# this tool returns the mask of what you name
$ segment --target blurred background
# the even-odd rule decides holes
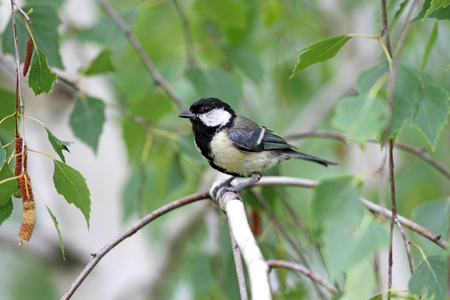
[[[60,140],[74,141],[65,157],[68,164],[82,173],[90,189],[92,203],[89,230],[81,212],[56,192],[53,182],[53,163],[47,156],[29,153],[28,169],[35,191],[37,211],[36,227],[31,241],[18,248],[16,236],[21,223],[21,200],[14,200],[14,213],[0,227],[0,299],[55,299],[60,298],[94,253],[130,225],[160,206],[183,196],[208,188],[217,176],[195,150],[189,122],[175,116],[181,111],[154,81],[125,37],[95,1],[81,0],[18,1],[26,8],[49,5],[58,15],[56,52],[48,52],[50,68],[60,76],[51,94],[37,96],[24,84],[25,115],[41,120]],[[312,66],[290,79],[300,49],[327,37],[352,33],[378,35],[381,29],[381,1],[306,1],[265,0],[261,1],[151,0],[147,1],[108,1],[130,27],[158,69],[187,106],[202,97],[217,97],[227,102],[240,113],[281,134],[290,134],[316,129],[340,132],[337,106],[341,97],[357,94],[354,86],[357,75],[385,58],[377,40],[353,37],[332,60]],[[99,264],[71,299],[239,299],[226,220],[221,212],[209,201],[202,201],[179,209],[158,219],[111,251]],[[292,141],[301,151],[339,162],[339,166],[327,168],[297,161],[286,162],[271,170],[270,174],[313,179],[333,178],[345,175],[356,176],[362,180],[361,195],[367,199],[389,206],[386,172],[378,172],[385,164],[386,153],[379,144],[338,140],[329,138],[309,137]],[[450,189],[447,178],[417,156],[396,150],[395,155],[396,183],[399,213],[413,220],[415,210],[425,203],[449,198]],[[315,247],[320,244],[320,237],[312,231],[311,203],[313,191],[299,188],[264,188],[261,192],[293,238],[301,243],[313,270],[326,277],[326,270]],[[82,142],[73,133],[68,120],[79,98],[85,94],[106,102],[105,118],[97,148]],[[7,46],[12,40],[12,32],[6,30],[11,18],[10,1],[0,1],[0,28],[2,47],[0,54],[0,118],[14,112],[15,86],[15,63]],[[254,222],[262,224],[262,233],[257,237],[266,258],[294,259],[295,252],[264,212],[252,193],[243,193]],[[439,24],[439,33],[422,76],[449,91],[450,27],[446,21]],[[436,20],[413,21],[401,57],[402,63],[414,70],[420,71],[424,49]],[[405,126],[398,137],[399,141],[427,150],[430,155],[450,169],[450,126],[447,121],[440,132],[434,153],[423,135],[412,125]],[[271,280],[278,299],[311,299],[311,282],[297,274],[280,271],[271,273]],[[382,249],[362,262],[382,277],[360,287],[361,295],[347,294],[348,299],[362,299],[385,290],[386,251]],[[43,126],[31,120],[25,120],[24,136],[29,148],[47,153],[56,158]],[[388,1],[388,17],[392,25],[391,40],[394,48],[411,1]],[[396,237],[395,289],[407,289],[409,273],[401,239]],[[83,71],[103,50],[109,53],[113,67],[109,72],[88,76]],[[0,135],[3,145],[14,139],[13,123],[6,122],[0,126]],[[44,204],[44,200],[56,217],[65,246],[66,261],[62,256],[57,232]],[[291,205],[302,225],[298,225],[285,205],[285,201]],[[26,45],[20,44],[21,56]]]

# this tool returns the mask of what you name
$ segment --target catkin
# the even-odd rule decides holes
[[[18,238],[23,241],[29,241],[34,230],[35,224],[36,215],[35,208],[35,202],[30,200],[28,200],[23,203],[23,209],[22,224],[18,234]]]
[[[24,60],[23,71],[23,76],[26,76],[27,73],[30,65],[34,47],[32,38],[31,37],[27,40],[26,49],[26,55]]]

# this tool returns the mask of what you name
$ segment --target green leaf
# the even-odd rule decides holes
[[[62,152],[62,150],[64,150],[70,153],[70,152],[67,146],[75,142],[69,141],[62,141],[55,137],[51,131],[46,127],[44,128],[46,129],[48,136],[48,138],[52,146],[55,151],[59,156],[63,162],[65,162],[65,158]]]
[[[40,4],[44,3],[52,6],[58,9],[59,8],[64,4],[64,0],[26,0],[26,4],[29,6],[34,6],[32,5]]]
[[[100,74],[108,72],[111,72],[115,70],[114,66],[112,62],[112,51],[109,49],[104,49],[91,63],[86,69],[79,70],[86,76],[88,76]]]
[[[93,149],[95,153],[97,152],[98,144],[105,120],[105,103],[100,99],[89,96],[80,96],[70,117],[70,125],[73,132],[79,139]]]
[[[359,263],[354,266],[355,267],[350,268],[346,274],[344,286],[344,295],[338,300],[368,299],[373,293],[373,291],[376,287],[376,278],[374,266],[372,257],[368,257]],[[364,278],[364,280],[360,279]],[[378,300],[382,300],[381,298]]]
[[[448,259],[444,256],[431,256],[425,258],[419,266],[415,270],[408,283],[408,287],[410,292],[425,299],[445,300],[445,298],[447,283],[447,279]]]
[[[251,48],[244,47],[239,48],[231,50],[228,53],[235,66],[239,69],[249,78],[256,84],[260,83],[264,77],[264,71],[260,60],[256,54],[252,52]]]
[[[0,185],[0,206],[2,206],[6,204],[11,198],[11,196],[15,193],[18,188],[18,184],[16,179],[6,181],[1,184]],[[4,163],[0,171],[0,182],[7,179],[15,177],[15,176],[9,165],[10,164]]]
[[[423,98],[423,89],[421,81],[416,74],[404,66],[399,63],[395,81],[392,118],[390,130],[391,137],[396,131],[400,130],[407,121],[411,121],[419,109],[420,103]]]
[[[188,70],[186,75],[189,81],[191,81],[198,93],[198,97],[214,97],[219,98],[229,103],[232,107],[236,107],[243,95],[243,90],[241,84],[237,78],[230,73],[217,69],[212,68],[204,69],[193,68]]]
[[[41,49],[48,57],[48,65],[61,69],[64,69],[60,53],[60,47],[59,43],[60,39],[58,32],[58,28],[61,23],[58,17],[58,13],[55,5],[49,5],[45,3],[33,3],[33,5],[22,6],[22,9],[26,12],[32,8],[34,12],[30,15],[33,25],[33,34],[37,47]],[[5,52],[15,56],[12,21],[10,20],[5,30],[2,38],[3,48]],[[29,34],[22,16],[16,12],[17,35],[19,47],[25,47]],[[24,56],[20,58],[23,63]],[[26,52],[21,49],[22,54]]]
[[[315,188],[312,207],[313,211],[315,230],[320,233],[321,242],[323,246],[323,253],[331,280],[333,281],[340,275],[359,263],[369,255],[387,244],[387,234],[383,227],[377,223],[372,221],[370,217],[364,218],[365,212],[363,205],[359,199],[358,184],[350,177],[343,177],[323,181]]]
[[[378,97],[371,99],[364,97],[364,95],[359,95],[355,96],[351,96],[340,99],[336,107],[336,111],[333,117],[332,122],[333,125],[348,135],[349,139],[364,143],[368,138],[371,138],[379,134],[385,126],[386,118],[384,105]]]
[[[13,203],[11,197],[5,204],[0,206],[0,225],[11,216],[13,209]]]
[[[435,10],[428,15],[428,18],[434,18],[438,20],[446,20],[450,19],[450,7],[440,7]],[[427,12],[431,7],[432,1],[430,0],[425,0],[422,6],[422,8],[420,12],[417,16],[413,21],[418,20],[422,20],[424,19]]]
[[[0,165],[4,166],[3,165],[4,161],[5,163],[6,157],[6,153],[5,149],[4,149],[2,144],[0,140]]]
[[[424,19],[429,16],[429,15],[435,11],[440,8],[446,8],[450,3],[448,0],[432,0],[430,6],[427,10],[425,16],[422,18]]]
[[[426,203],[418,207],[414,212],[414,221],[419,224],[423,226],[432,232],[436,234],[441,235],[442,240],[447,240],[450,227],[449,221],[450,209],[450,198],[447,198],[440,200]],[[429,242],[423,238],[424,243],[423,243],[422,247],[427,254],[428,255],[436,255],[441,254],[443,250],[434,244]]]
[[[90,207],[91,205],[90,192],[88,188],[84,177],[80,173],[80,172],[74,169],[65,163],[55,160],[54,161],[54,172],[53,179],[56,189],[59,194],[63,195],[66,200],[69,204],[73,203],[76,207],[80,209],[84,216],[86,220],[89,229],[89,221],[91,208]]]
[[[52,91],[53,84],[57,81],[57,75],[50,70],[47,64],[47,57],[40,49],[35,47],[33,51],[30,67],[28,75],[28,84],[33,91],[36,96],[44,92],[48,94]]]
[[[195,6],[201,11],[203,15],[207,16],[213,22],[225,27],[237,28],[241,29],[247,27],[247,10],[246,6],[242,2],[235,0],[225,0],[217,1],[201,0],[197,0]]]
[[[56,218],[48,206],[44,203],[47,210],[50,215],[58,234],[60,242],[61,251],[62,251],[63,258],[65,261],[65,256],[64,245],[61,233],[59,227],[59,223],[58,223]]]
[[[448,104],[449,100],[449,96],[444,89],[429,85],[425,85],[423,90],[424,92],[424,98],[420,103],[418,112],[413,121],[413,124],[424,134],[433,150],[435,150],[440,133],[447,121],[447,116],[449,115],[450,109]]]
[[[421,69],[423,71],[428,61],[428,58],[431,51],[434,45],[437,38],[438,32],[438,22],[435,22],[435,23],[428,39],[424,52]]]
[[[177,153],[175,153],[172,158],[169,165],[167,176],[168,187],[170,191],[174,191],[176,190],[186,182],[183,170],[182,169],[180,159],[180,155]]]
[[[342,35],[324,39],[309,46],[300,50],[300,54],[298,57],[298,61],[296,65],[290,78],[292,78],[301,71],[311,65],[316,63],[323,62],[335,56],[338,52],[346,43],[352,36],[350,35]]]

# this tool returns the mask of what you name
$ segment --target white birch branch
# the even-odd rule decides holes
[[[251,293],[251,299],[268,300],[272,299],[271,290],[268,277],[269,267],[263,256],[261,251],[258,246],[249,226],[243,202],[237,193],[227,192],[218,200],[218,203],[221,208],[226,214],[228,219],[231,232],[232,232],[246,264],[249,277]]]

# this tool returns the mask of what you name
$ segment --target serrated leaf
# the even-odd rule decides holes
[[[2,144],[0,140],[0,165],[4,166],[3,165],[4,161],[5,163],[6,157],[6,153],[5,149],[4,149]]]
[[[430,6],[427,10],[425,16],[422,18],[424,19],[427,17],[432,13],[438,9],[443,8],[443,9],[447,7],[450,3],[448,0],[432,0]]]
[[[70,152],[67,146],[68,146],[75,142],[69,141],[64,141],[60,140],[54,136],[52,132],[46,127],[44,128],[46,129],[48,136],[48,138],[52,146],[55,151],[59,156],[63,162],[65,162],[65,158],[62,152],[62,150],[64,150],[70,153]]]
[[[105,112],[106,104],[100,99],[89,96],[80,96],[70,117],[70,125],[73,132],[79,139],[93,149],[95,153],[97,152],[98,144],[105,120]]]
[[[434,45],[437,38],[438,32],[438,22],[435,22],[435,23],[429,37],[424,51],[422,63],[421,68],[422,72],[423,71],[428,61],[428,58],[431,51]]]
[[[390,134],[391,136],[397,131],[401,129],[406,122],[412,120],[419,108],[421,100],[423,99],[423,90],[421,81],[416,74],[404,66],[399,64],[395,80],[394,97],[392,107],[392,118],[390,130]]]
[[[18,188],[18,184],[16,179],[6,181],[1,184],[0,185],[0,206],[2,206],[6,204],[11,198],[11,196],[15,193]],[[15,177],[15,176],[9,165],[6,163],[4,163],[0,171],[0,182],[7,179]]]
[[[0,225],[11,216],[13,209],[13,203],[11,197],[5,204],[0,206]]]
[[[435,150],[440,132],[446,123],[450,111],[448,103],[449,97],[444,89],[429,85],[425,85],[423,90],[424,92],[424,97],[420,104],[418,112],[413,121],[414,125],[424,134],[432,148],[433,152]]]
[[[47,64],[47,57],[40,49],[35,47],[33,53],[30,65],[28,76],[28,84],[33,91],[36,96],[44,92],[48,94],[52,91],[53,84],[57,81],[57,74],[53,73],[49,68]]]
[[[112,51],[109,49],[105,49],[98,54],[98,55],[85,70],[81,70],[82,74],[83,72],[85,76],[90,76],[114,71],[115,70],[114,66],[112,62]]]
[[[316,63],[323,62],[335,56],[338,52],[346,43],[352,36],[350,35],[342,35],[325,39],[315,43],[307,47],[300,50],[300,54],[298,57],[298,61],[296,65],[290,78],[294,77],[297,74],[309,66]]]
[[[186,75],[189,81],[191,81],[198,93],[198,96],[203,97],[216,97],[226,101],[233,107],[237,107],[238,102],[243,96],[243,91],[242,86],[238,79],[232,74],[218,69],[210,68],[206,69],[192,68],[187,71]]]
[[[424,259],[420,265],[415,270],[408,283],[408,288],[410,292],[416,295],[421,296],[426,299],[443,300],[445,299],[447,280],[448,259],[444,256],[431,256]]]
[[[448,7],[442,7],[438,8],[432,12],[426,17],[430,18],[434,18],[440,20],[446,20],[450,19],[450,7],[446,6]],[[431,0],[425,0],[422,6],[421,10],[417,16],[413,21],[419,20],[423,21],[427,12],[431,7]]]
[[[73,203],[76,207],[80,209],[84,216],[86,220],[89,229],[89,220],[90,216],[91,206],[90,192],[87,186],[85,179],[80,172],[74,169],[65,163],[55,160],[54,161],[54,172],[53,179],[56,189],[59,194],[63,195],[66,200],[69,204]]]
[[[56,218],[48,206],[45,203],[45,206],[47,210],[50,215],[56,229],[59,237],[61,250],[62,252],[63,258],[65,261],[65,256],[64,245],[61,233],[59,227],[59,223],[58,223]]]
[[[33,36],[37,46],[48,56],[48,65],[61,69],[64,69],[59,51],[60,51],[58,28],[61,23],[58,17],[58,13],[55,5],[50,5],[46,3],[34,3],[31,5],[23,6],[22,9],[26,12],[32,8],[33,12],[30,16],[33,23]],[[15,55],[13,34],[12,27],[12,21],[10,20],[6,28],[2,37],[2,42],[4,51],[13,55]],[[29,37],[29,34],[22,16],[16,12],[16,19],[17,37],[19,46],[26,45],[26,42]],[[21,57],[21,61],[23,62],[24,57]]]

